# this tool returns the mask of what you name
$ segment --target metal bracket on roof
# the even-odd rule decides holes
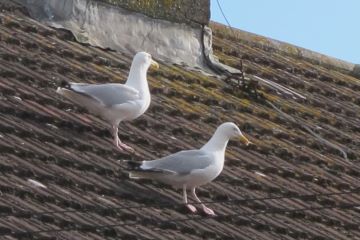
[[[242,65],[242,61],[241,59],[240,66],[240,72],[229,76],[225,77],[224,82],[225,82],[233,86],[234,89],[242,91],[242,92],[247,94],[254,99],[258,100],[262,99],[262,94],[258,92],[258,88],[259,82],[256,80],[246,77],[245,76]]]
[[[240,72],[236,73],[233,73],[231,77],[236,77],[235,78],[239,81],[237,82],[239,90],[241,87],[241,83],[244,83],[245,81],[245,77],[243,69],[243,62],[244,61],[240,60]],[[230,76],[229,76],[224,80],[228,80],[226,79],[230,78]]]

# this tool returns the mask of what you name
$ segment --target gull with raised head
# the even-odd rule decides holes
[[[135,151],[130,147],[120,141],[118,134],[118,126],[120,122],[136,119],[144,113],[149,107],[151,99],[147,78],[147,72],[150,66],[152,65],[159,69],[159,64],[152,59],[151,55],[145,52],[139,52],[134,56],[126,83],[122,84],[117,83],[101,84],[73,83],[63,82],[62,86],[58,87],[57,92],[89,110],[93,114],[98,115],[110,124],[114,138],[114,144],[122,150]]]
[[[204,146],[196,150],[191,150],[181,151],[159,159],[137,163],[131,162],[132,169],[129,175],[131,179],[142,178],[153,179],[178,188],[183,187],[183,202],[192,213],[197,211],[196,207],[188,203],[187,196],[187,189],[190,189],[191,193],[194,198],[201,206],[204,212],[209,215],[215,215],[214,211],[204,205],[196,195],[195,188],[213,181],[222,171],[224,164],[226,146],[230,138],[237,137],[245,144],[249,145],[250,141],[245,137],[235,123],[228,122],[220,125],[211,138]]]

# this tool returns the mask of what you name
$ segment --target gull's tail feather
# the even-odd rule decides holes
[[[132,161],[130,160],[124,160],[126,161],[122,161],[126,164],[126,169],[130,171],[129,176],[129,178],[136,179],[145,178],[149,178],[149,173],[145,170],[142,169],[141,166],[143,162]]]
[[[65,96],[67,91],[70,91],[68,89],[60,87],[58,87],[56,91],[58,94],[63,95]]]
[[[173,174],[175,173],[167,171],[166,170],[150,169],[145,169],[147,170],[139,169],[141,170],[130,171],[129,176],[129,178],[136,179],[144,178],[149,179],[161,179],[166,176]]]
[[[66,89],[67,90],[72,90],[71,88],[71,84],[68,82],[64,80],[63,79],[60,83],[59,87],[57,88],[56,92],[62,95],[64,95]]]
[[[56,91],[57,93],[74,101],[80,103],[80,105],[84,105],[81,103],[88,101],[88,98],[86,98],[80,94],[79,94],[71,89],[72,88],[58,87]]]
[[[154,179],[159,178],[160,174],[158,172],[148,171],[150,170],[146,170],[142,171],[131,171],[129,174],[129,178],[134,179],[139,179],[143,178],[148,179]]]
[[[74,84],[66,81],[62,81],[56,91],[59,94],[63,96],[81,106],[86,108],[89,111],[95,114],[100,115],[102,114],[102,109],[103,105],[98,101],[94,98],[93,98],[89,95],[85,94],[82,92],[77,91],[75,87],[80,84]]]
[[[72,85],[68,82],[64,80],[60,82],[60,84],[56,91],[57,93],[62,95],[67,96],[69,95],[69,91],[72,91],[71,86]]]
[[[145,168],[144,166],[144,162],[146,163],[146,161],[140,162],[132,161],[125,161],[125,162],[127,165],[129,172],[130,170],[129,176],[130,178],[135,179],[145,178],[148,179],[157,179],[162,177],[166,175],[173,174],[173,172],[161,169],[153,168]]]

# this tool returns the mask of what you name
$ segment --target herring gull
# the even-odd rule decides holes
[[[201,206],[203,211],[209,215],[215,215],[214,211],[203,204],[197,196],[195,192],[195,188],[208,183],[215,179],[221,172],[224,166],[225,150],[229,139],[233,137],[239,137],[242,142],[247,145],[251,143],[242,133],[235,123],[228,122],[220,125],[211,138],[204,146],[196,150],[191,150],[181,151],[159,159],[148,161],[143,161],[140,163],[129,162],[131,167],[133,168],[130,172],[129,177],[134,179],[141,178],[153,179],[177,188],[182,187],[183,189],[183,202],[192,213],[197,211],[196,207],[188,203],[187,198],[187,188],[189,188],[193,197]]]
[[[92,113],[98,115],[111,124],[112,133],[114,137],[114,144],[122,150],[133,151],[135,150],[120,141],[118,134],[118,126],[120,122],[136,119],[144,113],[149,107],[151,99],[147,78],[147,70],[152,65],[159,69],[159,64],[152,59],[151,55],[145,52],[139,52],[134,56],[126,83],[122,84],[117,83],[101,84],[71,83],[64,82],[61,87],[58,87],[57,92],[89,110]]]

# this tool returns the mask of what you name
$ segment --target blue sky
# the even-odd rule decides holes
[[[360,64],[360,0],[219,0],[225,14],[230,23],[233,27],[276,39],[331,56],[351,62]],[[218,6],[216,0],[211,0],[211,20],[226,24]]]

